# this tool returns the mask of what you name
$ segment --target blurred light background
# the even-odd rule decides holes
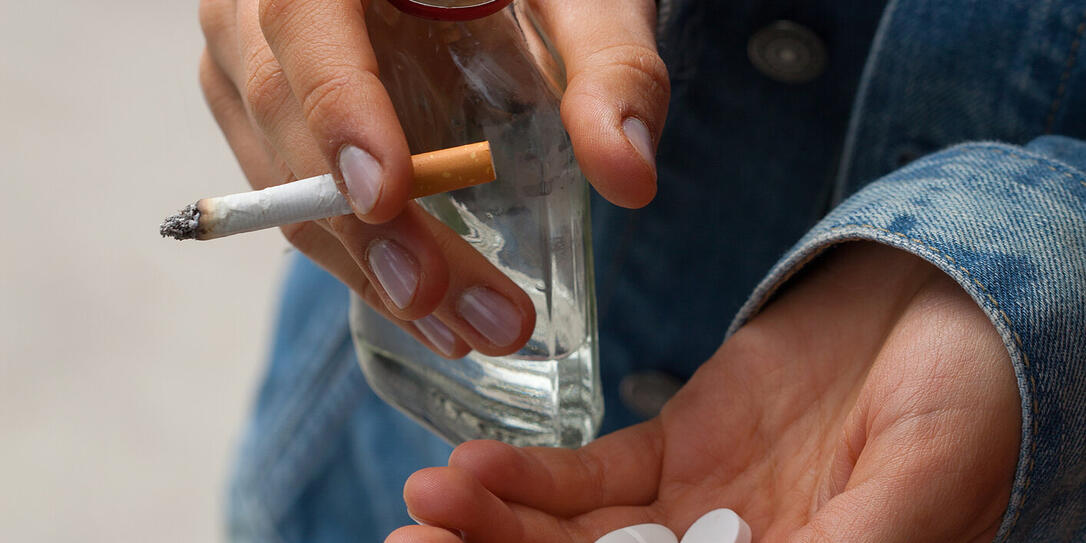
[[[0,0],[0,165],[4,192],[0,228],[0,541],[220,541],[224,483],[260,371],[287,246],[275,230],[204,243],[161,240],[156,228],[164,217],[200,197],[244,190],[245,182],[203,102],[195,74],[202,43],[195,0],[149,2],[130,0],[23,2]]]

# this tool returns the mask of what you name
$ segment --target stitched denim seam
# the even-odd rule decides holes
[[[1064,69],[1061,75],[1056,95],[1050,109],[1046,120],[1045,133],[1051,133],[1054,127],[1055,119],[1061,105],[1074,64],[1077,57],[1082,38],[1086,30],[1086,20],[1083,20],[1078,26],[1068,54]]]
[[[964,273],[967,278],[980,288],[986,299],[998,313],[1008,327],[1021,355],[1030,394],[1029,408],[1030,422],[1030,445],[1028,451],[1027,465],[1022,487],[1016,503],[1008,504],[1016,510],[1000,541],[1005,542],[1016,526],[1022,511],[1028,489],[1031,485],[1034,469],[1039,428],[1038,417],[1039,407],[1037,403],[1036,383],[1029,358],[1024,348],[1022,339],[1013,322],[984,284],[979,281],[968,269],[961,265],[950,255],[928,243],[900,232],[865,223],[848,223],[828,227],[828,232],[859,228],[892,235],[921,246],[945,260],[945,264]],[[815,249],[791,266],[787,273],[762,295],[756,306],[745,315],[744,322],[748,322],[763,309],[781,287],[790,281],[796,274],[827,249],[833,246],[850,241],[864,240],[865,238],[828,240],[824,246]],[[1009,150],[987,145],[995,150],[1010,154]],[[869,241],[881,242],[878,238]],[[734,333],[735,324],[731,325]],[[978,147],[983,145],[971,144]]]
[[[746,316],[744,320],[744,324],[752,319],[763,310],[765,306],[776,294],[781,287],[792,279],[797,273],[808,265],[812,261],[823,253],[827,249],[837,243],[832,243],[812,251],[801,260],[797,262],[763,295],[758,303]],[[732,328],[736,327],[733,323]]]
[[[879,67],[883,49],[885,48],[891,23],[898,6],[898,0],[889,0],[879,21],[861,76],[849,116],[849,121],[832,191],[830,204],[835,205],[843,201],[848,193],[849,179],[852,174],[854,160],[857,153],[860,132],[864,127],[864,115],[867,111],[869,95]]]

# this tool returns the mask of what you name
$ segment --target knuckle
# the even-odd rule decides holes
[[[258,20],[261,27],[265,29],[271,27],[274,22],[291,6],[292,2],[289,0],[260,0],[258,8]]]
[[[254,119],[261,126],[269,126],[273,119],[288,100],[291,95],[289,84],[279,63],[271,56],[263,57],[248,63],[248,73],[245,80],[244,89],[246,101]]]
[[[591,481],[595,494],[593,501],[597,503],[601,503],[609,498],[606,494],[606,466],[594,455],[583,451],[576,455],[581,464],[582,473],[585,475],[585,479]]]
[[[342,241],[346,239],[351,239],[358,236],[358,221],[351,216],[343,216],[341,217],[333,217],[328,219],[328,224],[333,234]],[[348,247],[348,245],[345,241],[343,246]]]
[[[200,59],[198,71],[198,80],[205,100],[216,119],[230,106],[230,102],[236,95],[231,85],[219,66],[214,62],[209,53],[205,50]]]
[[[274,41],[280,30],[289,23],[290,18],[304,12],[308,9],[314,9],[321,2],[312,2],[305,0],[260,0],[258,8],[258,20],[261,28],[269,42]]]
[[[625,67],[635,72],[648,83],[653,90],[665,94],[670,94],[670,83],[668,71],[664,62],[655,51],[647,47],[635,45],[626,46],[619,46],[614,52],[614,64]]]
[[[271,164],[271,173],[269,177],[272,181],[272,185],[280,185],[298,180],[300,178],[294,174],[284,158],[280,155],[276,154]]]
[[[216,66],[210,56],[209,52],[205,49],[201,55],[198,67],[198,80],[201,88],[206,96],[215,89],[217,82]]]
[[[235,0],[200,0],[198,8],[198,20],[207,42],[214,42],[219,41],[227,29],[232,27],[235,10]]]
[[[302,97],[301,102],[303,113],[307,119],[320,119],[335,118],[342,109],[354,105],[352,100],[362,88],[369,84],[379,84],[376,75],[371,72],[359,72],[350,68],[331,66],[337,73],[324,77],[321,81],[311,87]]]
[[[587,69],[607,68],[625,71],[627,76],[635,78],[643,89],[647,90],[652,97],[665,99],[670,96],[670,80],[666,65],[656,51],[647,46],[635,44],[617,44],[602,48],[590,54],[585,64]]]

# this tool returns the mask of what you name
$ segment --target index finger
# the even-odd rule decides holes
[[[449,460],[449,465],[469,471],[490,491],[500,498],[562,517],[569,517],[608,507],[649,505],[655,499],[659,486],[663,447],[658,418],[611,434],[575,450],[542,447],[518,448],[495,441],[472,441],[455,448]]]
[[[265,38],[276,57],[293,92],[299,101],[308,127],[359,218],[370,223],[381,223],[392,219],[401,212],[408,199],[412,183],[412,170],[407,143],[390,99],[378,77],[378,67],[365,25],[363,4],[358,0],[260,0],[260,22]]]

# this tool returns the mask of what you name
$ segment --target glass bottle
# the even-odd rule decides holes
[[[459,361],[440,358],[352,295],[351,325],[360,364],[368,381],[378,395],[453,444],[472,439],[495,439],[518,445],[577,447],[589,442],[597,433],[603,410],[599,379],[596,315],[587,186],[560,118],[557,62],[548,53],[546,42],[520,6],[508,6],[511,0],[371,0],[366,10],[367,28],[376,53],[383,83],[391,97],[413,154],[485,140],[490,142],[497,175],[496,182],[421,199],[421,206],[452,228],[531,296],[537,313],[536,328],[527,345],[509,357],[490,357],[473,352]]]

